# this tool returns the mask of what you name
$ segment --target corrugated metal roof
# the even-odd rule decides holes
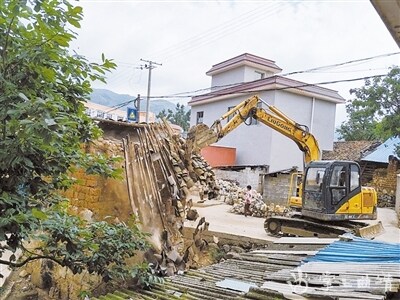
[[[398,158],[399,158],[395,153],[396,146],[400,144],[400,137],[392,137],[387,140],[382,144],[376,148],[373,152],[362,158],[361,161],[368,161],[384,163],[389,163],[388,158],[391,154],[392,155]]]
[[[373,241],[357,237],[350,236],[350,241],[344,240],[334,242],[318,252],[315,256],[309,257],[304,261],[313,262],[345,262],[368,263],[400,263],[400,244],[396,243],[392,243]]]

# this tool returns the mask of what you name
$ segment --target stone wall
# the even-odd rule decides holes
[[[397,181],[397,174],[399,167],[399,160],[392,156],[389,159],[389,163],[386,169],[376,169],[374,172],[372,181],[369,185],[375,188],[377,192],[378,196],[378,207],[395,207],[395,197]]]

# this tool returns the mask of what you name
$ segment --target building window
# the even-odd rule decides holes
[[[113,120],[113,115],[109,113],[106,114],[106,119]]]
[[[227,121],[228,122],[238,113],[236,112],[234,113],[232,113],[232,114],[228,116]],[[229,106],[227,110],[228,112],[236,106]]]
[[[198,111],[200,112],[197,112],[196,124],[201,124],[203,123],[203,119],[204,113],[203,111]]]
[[[104,112],[103,111],[99,111],[98,109],[96,117],[100,118],[104,118]]]
[[[255,72],[255,80],[262,79],[266,78],[265,77],[265,73],[264,72],[256,71]]]

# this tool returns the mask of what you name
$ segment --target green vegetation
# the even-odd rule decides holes
[[[114,158],[90,156],[81,150],[81,143],[90,143],[102,133],[85,114],[84,103],[91,92],[91,82],[95,80],[105,81],[104,75],[116,65],[102,55],[102,64],[91,63],[81,56],[70,51],[69,44],[77,35],[74,30],[79,29],[82,18],[82,8],[61,0],[1,1],[0,8],[0,111],[0,257],[8,250],[15,253],[18,248],[24,250],[24,257],[19,262],[13,254],[9,260],[0,259],[1,264],[17,267],[36,259],[47,258],[78,273],[84,270],[101,275],[104,280],[124,278],[132,272],[124,266],[125,259],[134,255],[136,251],[147,249],[146,235],[141,232],[133,220],[131,224],[99,222],[89,223],[67,213],[65,201],[57,192],[69,187],[74,181],[67,175],[72,166],[83,168],[89,172],[114,177],[120,172],[112,168]],[[24,248],[24,244],[32,239],[39,241],[39,247],[29,251]]]
[[[190,109],[189,111],[185,111],[185,106],[178,103],[175,108],[175,112],[174,112],[170,109],[169,108],[166,112],[164,108],[156,117],[158,119],[162,119],[164,118],[173,124],[180,126],[185,132],[187,132],[189,128],[190,124]]]
[[[363,87],[350,90],[350,94],[354,95],[354,99],[347,103],[346,108],[349,119],[341,125],[339,129],[337,130],[341,138],[347,141],[358,140],[384,140],[390,137],[400,135],[400,67],[394,65],[385,77],[378,77],[371,80],[366,80]]]

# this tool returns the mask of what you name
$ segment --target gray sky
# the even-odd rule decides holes
[[[146,96],[148,71],[139,67],[142,63],[140,59],[150,60],[163,64],[152,71],[151,96],[165,96],[183,92],[190,92],[209,87],[212,79],[204,74],[212,65],[246,52],[273,60],[283,69],[282,73],[302,70],[395,52],[399,49],[371,4],[368,0],[350,1],[209,1],[114,1],[87,0],[75,3],[84,7],[84,17],[77,41],[73,43],[72,48],[92,61],[99,60],[102,53],[111,58],[119,65],[118,69],[108,76],[108,85],[94,84],[96,88],[106,88],[115,92]],[[400,66],[400,54],[315,72],[295,75],[289,77],[309,83],[313,83],[361,77],[387,73],[389,67],[396,64]],[[346,99],[350,98],[349,89],[362,86],[363,80],[349,83],[338,83],[324,86],[338,91]],[[339,105],[337,111],[336,124],[340,124],[345,118],[345,105]],[[185,104],[189,98],[179,101]]]

